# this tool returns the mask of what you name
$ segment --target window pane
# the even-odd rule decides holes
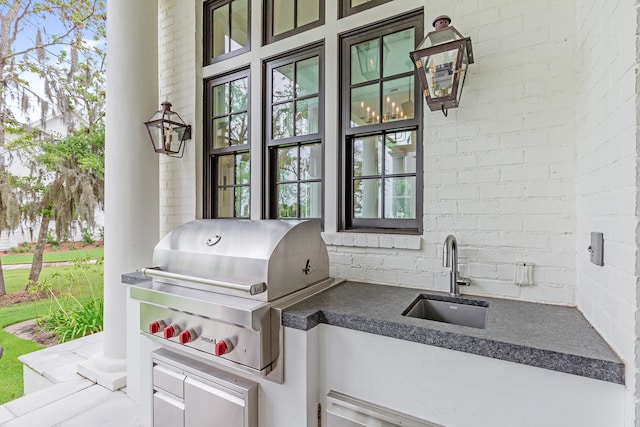
[[[300,174],[302,180],[317,179],[321,179],[322,175],[322,145],[318,143],[319,144],[313,144],[305,145],[300,147]]]
[[[298,218],[298,194],[297,183],[292,184],[281,184],[277,185],[278,215],[282,218]]]
[[[294,98],[294,64],[288,64],[274,69],[272,73],[272,102],[275,103],[289,100]]]
[[[374,79],[380,79],[380,59],[379,38],[367,41],[351,46],[351,84],[355,84]]]
[[[277,148],[278,166],[278,172],[277,174],[279,182],[288,181],[294,181],[298,180],[298,149],[297,145],[292,147]]]
[[[381,150],[381,136],[372,136],[370,137],[366,137],[355,140],[353,146],[353,176],[374,176],[381,175],[382,168],[380,152]]]
[[[416,173],[416,136],[415,131],[411,132],[400,132],[392,134],[388,134],[386,138],[385,149],[385,175],[393,174]]]
[[[309,99],[303,100],[296,102],[296,126],[295,135],[304,135],[316,133],[318,132],[318,98],[313,98]]]
[[[228,52],[228,41],[230,33],[229,24],[229,3],[215,9],[213,13],[213,21],[212,25],[213,31],[213,57],[218,56]]]
[[[235,166],[234,161],[235,155],[226,155],[224,156],[218,156],[218,186],[229,186],[234,184],[234,176]]]
[[[240,114],[232,115],[230,123],[230,136],[229,145],[231,146],[236,145],[247,144],[248,122],[248,117],[247,113],[242,113]]]
[[[249,21],[248,16],[248,0],[234,0],[231,5],[232,8],[231,13],[231,28],[230,51],[236,50],[248,45],[248,25]]]
[[[379,84],[373,84],[351,89],[351,111],[350,115],[351,121],[351,127],[355,127],[360,126],[379,123],[380,119],[380,112],[378,111],[379,103]]]
[[[235,187],[235,217],[246,218],[250,217],[250,191],[249,187],[245,186]]]
[[[412,62],[408,53],[414,50],[415,46],[414,28],[411,28],[406,30],[391,34],[383,37],[383,73],[384,77],[413,71],[414,67]]]
[[[351,7],[356,7],[370,2],[372,0],[351,0]]]
[[[300,183],[300,218],[321,218],[321,183],[319,182]]]
[[[354,181],[353,208],[353,218],[381,218],[381,196],[380,192],[381,190],[380,179],[359,179]]]
[[[237,80],[230,82],[231,102],[231,112],[242,111],[247,111],[248,82],[247,78]]]
[[[294,10],[295,12],[294,4],[295,0],[273,0],[273,36],[277,35],[293,29],[294,27]]]
[[[319,4],[319,0],[298,0],[298,10],[297,23],[296,27],[300,27],[305,25],[319,20],[319,12],[320,8]]]
[[[234,187],[224,187],[218,189],[217,217],[233,218],[234,210]]]
[[[412,96],[414,89],[414,77],[411,76],[384,82],[383,85],[383,95],[384,103],[383,107],[383,122],[402,120],[413,118],[414,110],[414,102]]]
[[[221,84],[213,87],[213,115],[218,116],[228,114],[228,84]]]
[[[309,59],[298,62],[296,68],[296,97],[301,97],[309,95],[317,94],[319,89],[319,57],[314,57]]]
[[[404,178],[390,178],[385,180],[385,218],[402,219],[415,219],[415,186],[416,184],[415,177],[406,177]]]
[[[227,117],[222,118],[213,120],[214,140],[214,148],[223,148],[229,146],[228,139],[229,134]]]
[[[293,136],[293,102],[289,102],[284,104],[278,105],[272,107],[272,139],[278,139],[285,138]]]
[[[241,185],[248,185],[250,182],[250,157],[249,152],[244,152],[236,155],[236,184]]]

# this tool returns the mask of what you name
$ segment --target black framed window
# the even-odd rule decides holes
[[[268,198],[267,217],[272,218],[312,218],[321,219],[323,215],[323,172],[324,106],[323,95],[324,86],[323,71],[323,45],[315,45],[301,51],[265,62],[266,94],[265,119],[269,178],[268,183]]]
[[[249,84],[249,70],[244,70],[239,72],[205,81],[205,168],[205,218],[250,218],[250,167]]]
[[[265,5],[266,10],[265,17],[265,45],[290,36],[324,24],[324,20],[325,0],[266,0]]]
[[[205,3],[204,8],[204,57],[203,64],[208,65],[250,50],[250,0],[212,0]]]
[[[414,13],[341,36],[341,92],[342,190],[341,229],[420,233],[422,229],[423,172],[422,149],[422,103],[417,84],[417,78],[409,53],[422,38],[423,19],[422,12]]]
[[[340,17],[349,16],[382,4],[383,4],[388,2],[392,0],[340,0]]]

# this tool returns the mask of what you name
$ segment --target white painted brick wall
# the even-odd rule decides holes
[[[323,236],[329,248],[331,276],[414,288],[447,290],[448,274],[441,264],[442,246],[446,234],[455,233],[460,245],[460,272],[471,277],[473,285],[462,292],[578,306],[628,364],[628,426],[635,423],[637,364],[636,338],[637,286],[637,156],[636,60],[637,0],[606,1],[550,0],[396,0],[353,17],[337,20],[336,1],[327,2],[326,26],[266,47],[254,40],[251,52],[200,70],[200,49],[198,13],[202,0],[192,2],[160,0],[160,101],[168,98],[185,121],[194,125],[194,140],[188,142],[183,160],[161,157],[161,234],[181,223],[201,215],[201,137],[196,125],[202,121],[202,74],[208,77],[250,64],[254,98],[260,98],[260,60],[324,38],[327,47],[326,98],[328,115],[337,110],[337,55],[335,34],[423,6],[427,32],[432,18],[445,12],[451,16],[455,27],[472,38],[476,63],[470,66],[460,108],[449,111],[449,117],[425,111],[424,156],[424,233],[420,236],[337,232],[336,209],[327,209]],[[590,230],[605,232],[605,268],[589,264],[586,249]],[[327,182],[334,183],[339,170],[334,133],[327,131],[326,170]],[[535,287],[515,287],[515,263],[533,262]],[[252,34],[260,34],[261,0],[252,0]],[[252,134],[261,134],[261,106],[252,106]],[[327,207],[336,207],[334,186],[325,190]],[[259,189],[260,168],[257,158],[251,184]],[[252,203],[255,218],[263,196],[254,191]],[[260,141],[254,141],[254,153],[259,151]],[[329,115],[326,123],[338,123]]]
[[[578,48],[577,55],[577,93],[577,198],[578,212],[577,231],[578,305],[588,319],[625,361],[627,374],[626,425],[631,426],[640,424],[640,412],[638,408],[638,383],[640,358],[637,347],[638,325],[638,163],[637,126],[638,49],[636,45],[638,30],[638,1],[630,0],[613,2],[600,0],[589,2],[577,2],[576,16]],[[592,231],[604,232],[604,266],[600,267],[590,263],[587,249]]]
[[[159,79],[160,87],[158,108],[165,99],[172,103],[172,110],[177,112],[186,123],[192,125],[193,140],[186,141],[183,158],[173,158],[163,155],[159,156],[160,166],[160,235],[163,236],[176,226],[200,216],[196,209],[197,203],[196,199],[202,197],[195,192],[198,187],[196,179],[196,160],[199,156],[200,147],[198,145],[201,139],[198,133],[196,118],[199,114],[197,110],[198,104],[193,102],[199,95],[194,64],[201,64],[200,60],[196,53],[196,9],[199,3],[167,0],[159,0]]]
[[[472,38],[476,62],[470,67],[460,109],[449,111],[448,119],[437,113],[425,113],[425,157],[424,232],[419,249],[402,248],[397,252],[393,244],[400,236],[379,237],[377,248],[388,248],[388,261],[381,265],[365,260],[373,255],[364,248],[364,258],[350,252],[359,248],[351,236],[329,240],[332,262],[340,262],[336,271],[341,277],[430,289],[448,289],[448,276],[441,264],[442,243],[447,234],[455,234],[461,247],[460,268],[462,274],[471,276],[474,284],[465,292],[574,305],[576,284],[575,253],[576,210],[575,185],[575,35],[569,23],[573,21],[574,3],[564,1],[513,1],[489,0],[478,2],[437,0],[425,2],[425,23],[429,32],[431,19],[444,11],[452,17],[454,26]],[[521,288],[514,285],[516,262],[534,262],[535,287]]]

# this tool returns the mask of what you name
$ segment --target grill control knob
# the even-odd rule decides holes
[[[179,333],[178,337],[180,344],[185,344],[195,339],[196,335],[192,330],[186,330]]]
[[[174,324],[173,324],[164,328],[163,332],[164,338],[170,338],[174,337],[181,332],[178,326]]]
[[[233,349],[233,345],[231,343],[228,339],[224,339],[216,342],[215,347],[215,355],[217,356],[221,356],[228,353]]]
[[[148,329],[149,329],[149,333],[154,334],[155,334],[161,331],[159,330],[164,330],[165,326],[165,325],[164,321],[160,320],[158,320],[150,323]]]

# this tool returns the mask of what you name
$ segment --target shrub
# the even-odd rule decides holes
[[[47,233],[46,239],[46,243],[51,245],[53,247],[51,248],[57,249],[60,247],[60,243],[50,229]]]
[[[94,266],[87,263],[88,258],[75,260],[72,268],[61,274],[55,272],[51,277],[52,283],[63,283],[66,289],[54,290],[52,286],[45,288],[52,301],[48,314],[41,316],[38,320],[42,330],[49,330],[54,332],[59,343],[79,338],[86,335],[101,331],[103,327],[103,298],[102,293],[95,293],[89,277],[89,272]],[[88,283],[90,294],[83,297],[76,297],[78,289],[82,283]]]
[[[83,246],[86,246],[91,245],[94,243],[94,239],[93,235],[91,231],[88,227],[83,227],[82,230],[82,238]]]
[[[84,301],[80,301],[72,296],[66,303],[62,303],[59,299],[55,298],[59,306],[59,310],[49,313],[41,318],[41,330],[50,330],[54,332],[59,343],[62,343],[82,337],[93,333],[102,331],[103,325],[103,299],[94,297]]]

